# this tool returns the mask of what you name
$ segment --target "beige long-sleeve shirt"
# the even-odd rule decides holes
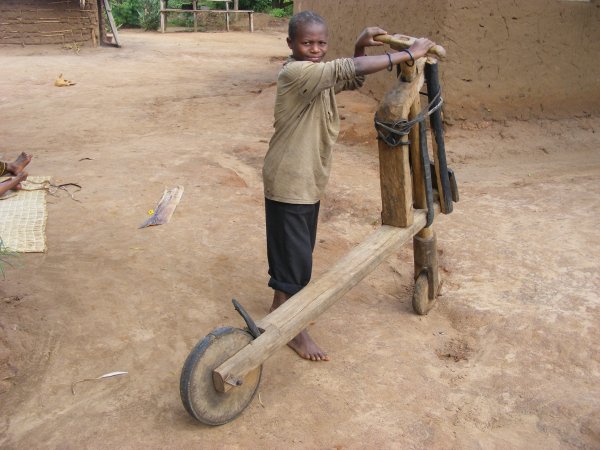
[[[277,93],[274,115],[274,131],[264,162],[263,171],[264,193],[266,198],[276,201],[295,204],[313,204],[319,201],[328,180],[331,168],[331,151],[339,133],[340,123],[335,97],[335,93],[344,90],[360,88],[364,81],[364,77],[356,75],[354,63],[351,58],[343,58],[324,63],[317,63],[295,60],[290,58],[284,65],[278,76]]]

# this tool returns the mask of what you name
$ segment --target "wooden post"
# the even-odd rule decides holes
[[[168,0],[160,0],[160,5],[161,9],[160,14],[160,25],[161,33],[165,33],[166,32],[167,24],[166,15],[168,14],[163,10],[167,9],[167,4]]]
[[[99,28],[99,42],[101,46],[104,42],[106,32],[105,29],[105,22],[103,10],[103,4],[102,0],[97,0],[97,4],[99,23],[98,22]]]
[[[233,7],[234,11],[238,11],[239,9],[239,0],[234,0],[234,5]],[[236,12],[233,16],[233,21],[236,22],[239,20],[239,13]]]
[[[312,282],[278,308],[256,323],[259,328],[265,330],[262,334],[214,370],[213,381],[217,390],[221,392],[226,392],[234,387],[235,380],[242,380],[247,373],[259,366],[280,348],[286,344],[312,321],[318,318],[339,299],[404,243],[416,234],[426,223],[425,211],[419,210],[415,212],[413,224],[406,228],[383,226],[376,231],[339,261],[325,274],[316,281]]]
[[[198,19],[197,14],[195,11],[197,10],[197,0],[192,0],[192,5],[194,13],[193,12],[194,28],[194,32],[196,32],[198,31],[197,24],[198,23],[197,20]]]
[[[410,148],[410,155],[412,170],[413,206],[418,209],[426,209],[427,205],[426,200],[423,169],[420,154],[420,140],[418,124],[411,129],[409,134]],[[411,67],[402,62],[401,67],[401,81],[410,82],[418,75],[415,64]],[[409,115],[409,121],[415,118],[421,113],[421,105],[420,96],[416,96],[410,108]]]
[[[226,20],[226,31],[230,32],[230,25],[229,8],[229,2],[225,2],[225,6],[226,14],[225,12]]]
[[[253,11],[252,11],[248,13],[249,15],[249,31],[252,32],[254,31],[253,20]]]
[[[382,200],[382,224],[400,227],[405,227],[413,223],[412,198],[412,192],[408,148],[406,143],[394,148],[389,146],[381,139],[378,144],[379,148],[380,176],[380,180]]]
[[[380,178],[382,201],[382,224],[400,227],[410,226],[413,222],[412,191],[412,183],[409,160],[409,146],[405,137],[405,143],[397,147],[391,147],[380,138],[379,143]],[[378,120],[390,123],[408,119],[411,107],[419,95],[419,91],[425,81],[421,71],[425,61],[417,61],[418,73],[411,81],[404,81],[400,80],[394,88],[386,94],[379,107],[377,114]]]

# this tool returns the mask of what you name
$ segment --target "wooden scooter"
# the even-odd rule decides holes
[[[437,45],[430,52],[430,56],[417,61],[411,66],[401,64],[398,82],[381,103],[374,119],[378,133],[382,202],[382,226],[340,260],[318,280],[312,282],[274,311],[255,323],[237,301],[232,301],[248,327],[244,330],[232,327],[218,328],[207,335],[192,350],[183,365],[180,382],[181,399],[188,413],[207,425],[220,425],[233,420],[249,405],[258,390],[264,362],[323,313],[405,242],[413,237],[415,272],[415,287],[413,295],[413,308],[419,314],[426,314],[434,304],[440,284],[435,236],[432,226],[435,214],[452,212],[452,200],[458,201],[458,191],[446,166],[441,115],[441,98],[437,76],[437,58],[444,58],[445,50]],[[375,37],[398,50],[408,48],[415,40],[410,37],[395,39],[387,35]],[[425,121],[428,116],[433,130],[433,166],[430,162]],[[428,110],[421,112],[420,91],[427,80]]]

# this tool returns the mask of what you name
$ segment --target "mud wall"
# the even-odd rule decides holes
[[[0,0],[0,44],[17,44],[21,45],[44,44],[72,44],[97,45],[99,32],[97,0],[87,0],[83,3],[78,0]]]
[[[600,113],[600,0],[504,0],[496,1],[472,0],[371,0],[367,2],[356,0],[295,0],[296,12],[311,9],[326,17],[330,27],[330,57],[351,56],[355,38],[365,26],[378,25],[387,31],[419,36],[429,36],[447,49],[449,58],[440,65],[444,93],[446,117],[451,119],[496,118],[562,117]],[[393,82],[388,73],[378,73],[370,77],[365,87],[380,99]]]

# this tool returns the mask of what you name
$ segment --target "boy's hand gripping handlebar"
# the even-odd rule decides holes
[[[373,40],[387,44],[392,48],[399,51],[407,49],[415,42],[417,38],[408,36],[400,35],[393,36],[388,34],[373,36]],[[428,54],[436,57],[439,59],[444,59],[446,56],[446,50],[441,46],[436,44],[428,50]]]

